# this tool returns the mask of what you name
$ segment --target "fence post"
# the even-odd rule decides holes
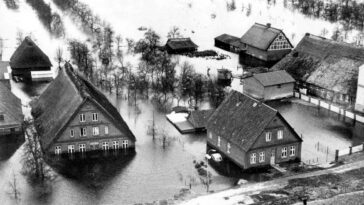
[[[353,154],[352,153],[352,146],[350,146],[349,149],[349,155]]]
[[[338,162],[339,154],[339,150],[336,150],[335,153],[335,162]]]

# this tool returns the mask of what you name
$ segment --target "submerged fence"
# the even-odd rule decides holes
[[[347,149],[340,150],[336,150],[335,155],[335,161],[337,162],[340,156],[349,155],[353,154],[351,153],[361,152],[359,151],[364,151],[364,144],[360,144],[360,145],[355,146],[347,148]]]
[[[331,104],[320,99],[309,96],[298,92],[294,92],[294,96],[297,98],[301,99],[308,102],[331,111],[338,114],[351,119],[359,122],[364,123],[364,116],[362,116],[340,107],[336,105]]]

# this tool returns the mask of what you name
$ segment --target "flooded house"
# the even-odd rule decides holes
[[[301,40],[294,50],[274,66],[273,65],[272,70],[286,70],[294,79],[295,77],[297,87],[300,91],[302,93],[318,97],[326,101],[341,105],[347,107],[354,107],[357,91],[357,84],[359,68],[364,64],[364,47],[357,47],[353,45],[324,38],[307,33]]]
[[[23,125],[24,117],[22,111],[22,107],[21,100],[15,96],[5,84],[1,83],[0,84],[0,138],[7,136],[12,136],[16,135],[19,136],[23,136]]]
[[[241,44],[240,61],[251,61],[251,58],[255,59],[261,63],[258,63],[262,66],[269,66],[273,65],[287,55],[293,48],[291,43],[282,30],[272,27],[270,23],[265,25],[256,23],[240,38]],[[240,63],[244,64],[243,62]]]
[[[11,71],[12,76],[15,81],[48,80],[53,80],[53,74],[51,70],[52,65],[48,57],[35,43],[30,37],[25,37],[25,38],[13,54],[10,59],[10,63]]]
[[[166,51],[170,54],[180,54],[191,53],[197,51],[198,46],[189,38],[169,38],[165,46]]]
[[[221,49],[235,53],[239,53],[241,48],[242,43],[240,42],[240,38],[227,34],[222,34],[214,39],[214,43],[215,47],[221,48]]]
[[[259,100],[267,101],[269,100],[273,100],[292,97],[294,92],[295,81],[293,77],[289,75],[286,71],[282,70],[281,71],[277,71],[262,73],[254,74],[244,79],[243,80],[243,92]]]
[[[134,150],[136,139],[126,123],[121,116],[119,112],[97,88],[92,85],[89,81],[73,70],[70,64],[66,64],[64,68],[61,68],[57,77],[47,88],[42,94],[32,105],[32,109],[31,113],[34,118],[35,126],[40,138],[42,149],[45,153],[57,155],[79,153],[82,157],[86,153],[102,150],[106,153],[112,150],[115,152],[121,150]]]
[[[187,121],[194,127],[194,131],[195,133],[206,132],[206,128],[207,122],[209,118],[213,113],[216,110],[214,109],[210,109],[208,110],[195,110],[190,112],[187,118]]]
[[[259,101],[242,93],[235,91],[231,92],[209,119],[207,125],[207,152],[211,149],[217,150],[224,158],[231,161],[243,169],[266,166],[277,164],[284,162],[299,161],[301,157],[301,150],[302,140],[291,126],[282,116],[278,111]]]
[[[355,105],[355,110],[360,112],[364,113],[364,65],[362,65],[359,69],[358,80],[357,89]]]

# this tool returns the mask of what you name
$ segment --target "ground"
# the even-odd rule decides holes
[[[331,204],[335,202],[335,204],[357,204],[358,198],[364,198],[364,194],[361,192],[364,188],[364,166],[363,153],[358,153],[353,155],[349,163],[341,163],[337,166],[332,168],[295,175],[281,178],[265,182],[257,183],[249,183],[236,188],[195,198],[181,203],[186,205],[203,204],[219,204],[223,205],[238,204],[291,204],[300,202],[303,195],[309,196],[309,201],[315,201],[315,204]],[[332,199],[331,200],[321,201],[324,199],[329,199],[339,195],[344,197],[339,197],[342,203]]]

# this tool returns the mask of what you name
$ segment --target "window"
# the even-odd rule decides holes
[[[99,135],[99,127],[93,127],[93,135],[95,136]]]
[[[291,146],[290,149],[290,156],[295,156],[295,146]]]
[[[212,132],[209,132],[209,138],[212,139]]]
[[[72,128],[70,131],[70,137],[74,137],[74,130]]]
[[[55,149],[55,154],[57,155],[61,154],[61,146],[56,146]]]
[[[98,114],[96,113],[92,113],[92,121],[98,121]]]
[[[271,132],[267,132],[266,135],[266,142],[267,142],[271,141],[272,133]]]
[[[286,158],[287,156],[287,147],[283,147],[285,148],[282,148],[281,156],[282,158]]]
[[[119,149],[119,141],[113,141],[113,149]]]
[[[264,152],[260,152],[259,155],[259,162],[264,162],[265,160],[265,153]]]
[[[109,134],[109,130],[108,126],[105,126],[105,134],[108,135]]]
[[[0,121],[4,121],[4,114],[0,114]]]
[[[74,145],[68,145],[68,153],[72,154],[73,152],[74,154],[75,149]]]
[[[128,140],[123,140],[122,144],[122,148],[128,148]]]
[[[85,152],[86,150],[86,145],[84,144],[79,144],[79,151],[81,152]]]
[[[252,153],[250,157],[250,162],[251,164],[255,164],[256,162],[256,153]]]
[[[81,114],[79,115],[80,119],[80,122],[85,122],[86,121],[85,116],[85,114]]]
[[[219,135],[218,137],[217,146],[220,146],[221,144],[221,139]]]
[[[277,139],[280,139],[278,140],[283,139],[283,130],[278,130],[277,135]]]
[[[227,143],[227,153],[230,153],[231,146],[230,143]]]
[[[109,143],[107,142],[103,142],[102,147],[103,150],[109,150]]]
[[[80,136],[86,136],[87,135],[87,131],[86,128],[80,128]]]

